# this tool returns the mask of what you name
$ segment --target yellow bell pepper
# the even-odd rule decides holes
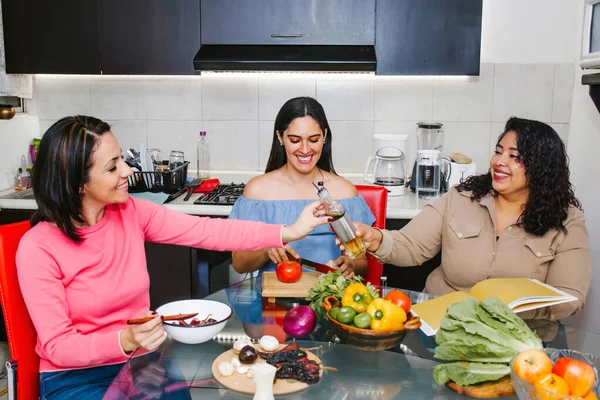
[[[353,283],[346,288],[343,295],[342,300],[342,306],[349,306],[353,308],[357,313],[361,313],[366,311],[368,306],[373,300],[372,296],[366,286],[361,283]]]
[[[371,315],[372,319],[371,326],[371,330],[382,331],[393,331],[402,329],[407,318],[406,313],[402,308],[383,298],[378,298],[373,300],[367,309],[367,313]]]

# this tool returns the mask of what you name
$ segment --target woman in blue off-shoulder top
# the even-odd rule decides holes
[[[356,188],[351,182],[337,175],[332,164],[332,134],[322,106],[314,99],[309,97],[299,97],[287,101],[282,107],[276,117],[271,150],[265,173],[250,180],[247,184],[243,194],[235,204],[229,218],[287,224],[293,223],[304,206],[319,198],[312,181],[322,181],[332,197],[344,207],[354,221],[371,225],[375,219],[364,199],[358,195]],[[317,228],[303,240],[288,244],[285,249],[266,249],[254,251],[233,252],[232,265],[239,274],[257,271],[274,270],[277,263],[288,258],[286,251],[294,256],[308,259],[316,262],[325,263],[331,260],[345,276],[366,275],[367,269],[367,261],[365,256],[353,260],[341,253],[339,247],[335,245],[335,237],[327,225]]]

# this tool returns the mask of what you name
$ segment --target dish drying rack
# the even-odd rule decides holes
[[[128,177],[129,193],[150,192],[158,192],[171,193],[183,189],[186,183],[189,161],[185,161],[182,165],[170,170],[142,171],[134,171],[132,175]]]

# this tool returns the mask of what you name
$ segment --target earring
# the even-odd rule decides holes
[[[323,144],[326,144],[327,143],[326,139],[324,139]]]
[[[280,143],[280,147],[283,147],[283,143],[281,141]]]

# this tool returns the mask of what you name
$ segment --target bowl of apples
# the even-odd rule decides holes
[[[579,352],[574,350],[546,348],[541,350],[529,350],[521,352],[514,356],[510,363],[512,383],[518,398],[522,400],[572,400],[576,399],[597,400],[599,391],[598,371],[600,370],[600,356]]]

